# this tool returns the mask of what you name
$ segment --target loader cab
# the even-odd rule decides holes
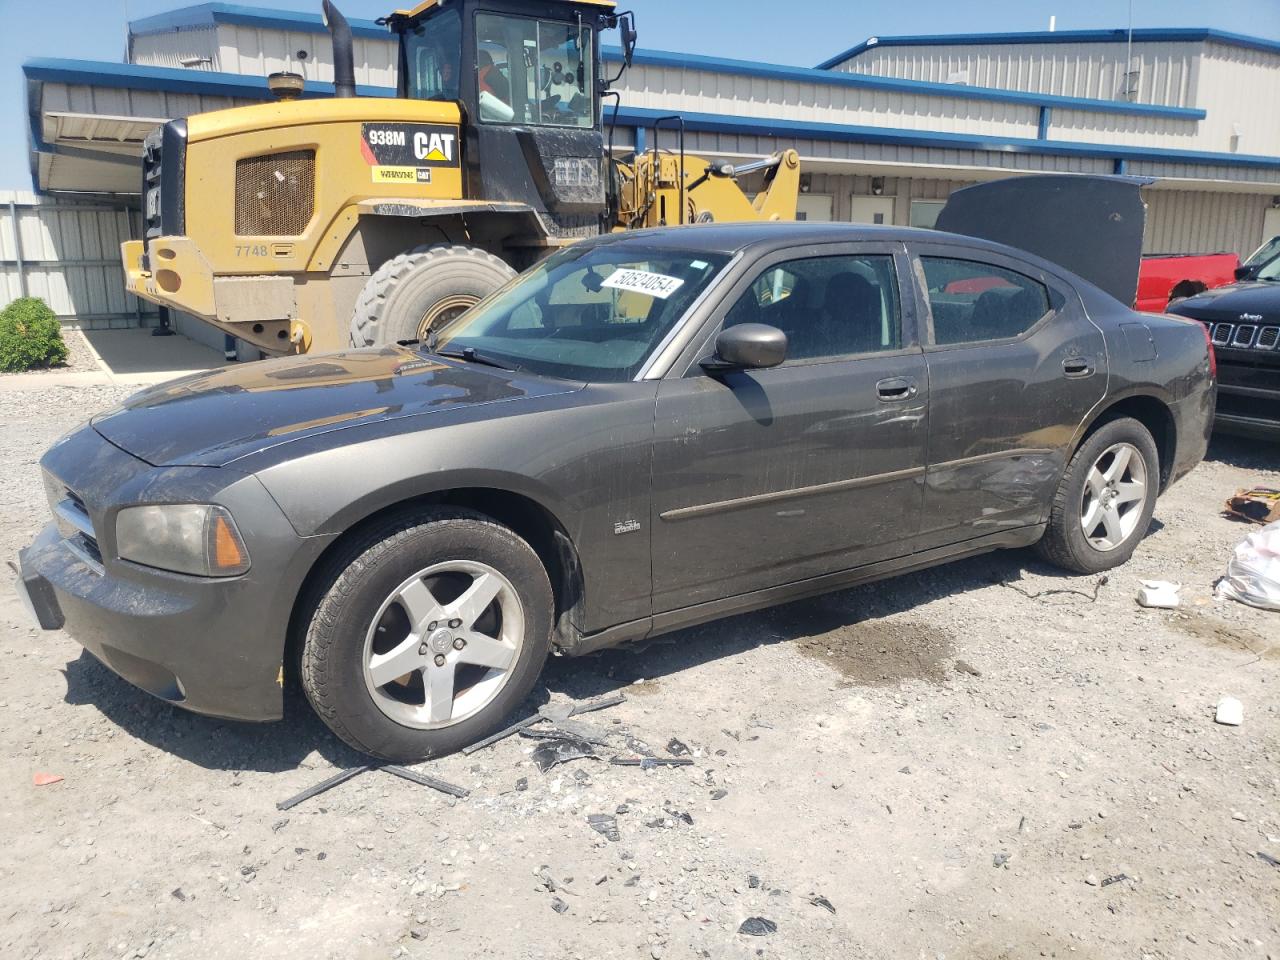
[[[387,22],[400,38],[400,97],[459,103],[461,114],[465,198],[530,204],[553,237],[593,236],[604,228],[606,175],[600,104],[602,91],[599,37],[602,31],[617,24],[612,0],[428,0],[412,10],[395,13]]]

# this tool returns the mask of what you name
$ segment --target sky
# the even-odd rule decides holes
[[[903,2],[856,0],[794,0],[780,5],[776,0],[631,0],[621,5],[636,11],[641,47],[811,67],[871,36],[1045,30],[1055,14],[1057,29],[1124,28],[1131,19],[1134,27],[1211,27],[1280,41],[1280,0],[1120,0],[907,0]],[[188,5],[181,0],[61,0],[49,9],[34,0],[0,0],[0,132],[0,189],[30,189],[26,94],[20,66],[27,59],[44,56],[122,62],[127,21]],[[337,0],[347,16],[374,19],[398,4],[393,0]],[[245,5],[319,12],[319,0],[238,0]]]

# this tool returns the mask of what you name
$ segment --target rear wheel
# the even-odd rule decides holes
[[[350,342],[357,347],[385,345],[408,340],[425,339],[431,331],[442,327],[515,276],[515,271],[501,260],[477,248],[455,245],[437,245],[417,248],[388,260],[370,277],[357,300],[350,327]]]
[[[1077,573],[1097,573],[1127,562],[1150,524],[1159,485],[1159,463],[1157,447],[1149,431],[1139,421],[1126,417],[1109,421],[1089,436],[1073,456],[1063,477],[1051,511],[1048,527],[1038,547],[1042,556],[1061,567]]]
[[[491,733],[530,691],[549,652],[553,601],[547,576],[534,550],[513,532],[480,515],[464,511],[438,510],[399,519],[371,532],[334,561],[329,570],[328,587],[315,604],[303,648],[302,681],[309,700],[326,724],[353,748],[390,760],[409,762],[453,752]]]

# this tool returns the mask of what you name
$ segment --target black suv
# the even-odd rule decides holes
[[[1253,279],[1209,290],[1171,306],[1168,312],[1202,321],[1209,330],[1218,360],[1218,399],[1215,425],[1220,430],[1267,439],[1280,439],[1280,257],[1264,265]]]

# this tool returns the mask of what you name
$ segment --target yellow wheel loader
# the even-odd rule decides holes
[[[373,345],[421,338],[486,296],[520,270],[570,242],[611,230],[718,220],[794,219],[799,182],[798,157],[790,150],[746,167],[764,172],[764,187],[752,201],[737,184],[743,170],[657,149],[616,163],[606,152],[603,98],[611,95],[598,43],[602,31],[620,29],[626,69],[635,47],[634,18],[616,12],[613,0],[429,0],[384,19],[400,42],[398,97],[356,97],[351,31],[342,14],[327,0],[323,11],[334,45],[335,97],[301,100],[302,77],[276,73],[268,81],[277,101],[171,120],[145,140],[143,161],[144,237],[122,246],[127,287],[142,298],[197,317],[269,354]]]

